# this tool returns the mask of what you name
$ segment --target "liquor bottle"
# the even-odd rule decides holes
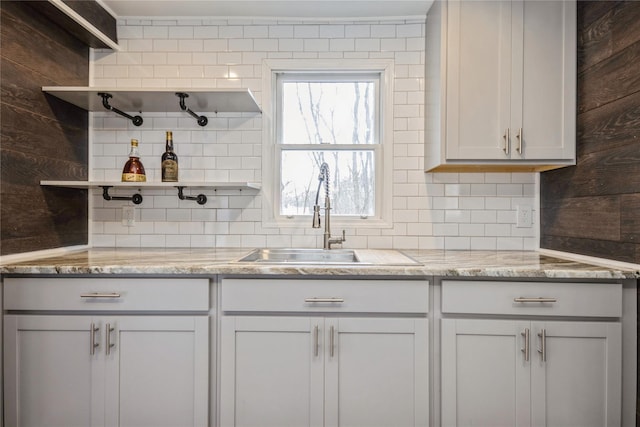
[[[161,168],[162,172],[162,182],[178,182],[178,156],[175,154],[173,144],[172,131],[166,131],[166,150],[162,156]]]
[[[146,182],[146,176],[144,167],[140,159],[138,148],[138,139],[131,139],[131,150],[129,155],[129,159],[126,163],[123,169],[122,178],[122,182]]]

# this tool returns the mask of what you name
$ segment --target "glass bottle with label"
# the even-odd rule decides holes
[[[162,182],[178,182],[178,156],[175,154],[173,144],[172,131],[166,131],[166,150],[162,156],[161,168]]]
[[[122,182],[146,182],[146,176],[144,167],[140,159],[140,155],[138,149],[138,139],[131,139],[131,150],[129,155],[129,159],[126,163],[123,169],[122,176]]]

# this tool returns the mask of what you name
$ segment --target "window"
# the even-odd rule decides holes
[[[322,163],[327,163],[329,171],[329,183],[332,217],[346,221],[367,221],[367,227],[388,218],[390,207],[383,204],[384,193],[389,191],[389,184],[385,185],[385,176],[390,181],[390,163],[384,159],[391,149],[384,150],[384,139],[390,128],[384,117],[391,117],[385,102],[389,103],[389,79],[385,72],[390,65],[366,68],[366,64],[359,63],[357,67],[338,67],[334,64],[315,67],[311,63],[299,68],[295,67],[278,69],[268,68],[270,93],[274,97],[270,105],[273,109],[271,133],[267,132],[270,150],[271,162],[265,166],[265,172],[272,172],[273,217],[280,225],[297,218],[306,221],[312,213],[317,198],[320,208],[324,207],[325,187],[318,179]]]
[[[379,74],[356,74],[334,73],[321,74],[279,73],[277,77],[277,137],[280,166],[280,215],[310,215],[316,198],[320,165],[325,162],[329,165],[329,178],[332,214],[365,217],[376,216],[376,188],[375,171],[379,155]],[[320,191],[319,204],[324,205],[324,186]]]

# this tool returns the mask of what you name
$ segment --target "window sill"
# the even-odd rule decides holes
[[[393,227],[392,223],[383,219],[377,218],[370,218],[366,219],[356,218],[349,218],[331,217],[331,227],[333,230],[352,229],[388,229]],[[307,228],[312,230],[311,224],[312,220],[310,215],[305,217],[283,218],[273,219],[264,219],[262,225],[265,228]],[[320,229],[324,231],[324,218],[322,215]]]

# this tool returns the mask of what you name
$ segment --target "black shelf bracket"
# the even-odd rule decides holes
[[[109,190],[113,186],[101,186],[103,190],[103,199],[108,201],[113,200],[126,200],[131,201],[135,204],[138,205],[142,203],[143,199],[142,195],[137,193],[127,197],[123,196],[109,196]]]
[[[185,102],[185,98],[189,97],[188,93],[178,92],[174,94],[180,98],[179,104],[182,111],[185,111],[197,120],[198,125],[205,127],[208,123],[208,119],[205,115],[200,116],[192,111],[191,109],[186,106]]]
[[[109,100],[113,96],[110,94],[101,92],[97,95],[102,97],[102,103],[105,109],[110,110],[132,121],[135,126],[139,126],[143,124],[143,119],[140,115],[132,116],[114,107],[109,104]]]
[[[180,200],[192,200],[196,201],[199,205],[203,205],[207,203],[207,199],[206,195],[202,194],[197,195],[199,196],[186,196],[183,194],[184,186],[177,186],[178,192],[178,196]]]

